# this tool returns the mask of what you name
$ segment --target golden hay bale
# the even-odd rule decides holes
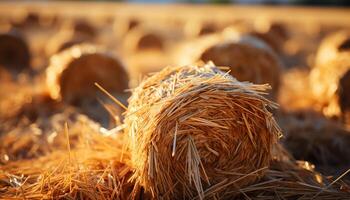
[[[250,184],[258,180],[264,173],[264,168],[268,167],[271,156],[271,149],[280,133],[277,125],[272,115],[267,109],[276,105],[260,95],[266,91],[267,85],[258,85],[240,82],[216,68],[212,63],[202,66],[168,67],[143,82],[140,86],[135,89],[129,101],[129,107],[125,117],[126,130],[129,134],[132,164],[135,170],[133,178],[138,184],[142,186],[156,198],[172,199],[181,198],[227,197],[229,188],[240,187]]]
[[[317,53],[315,59],[315,66],[323,65],[334,59],[339,59],[346,58],[350,56],[350,31],[339,31],[325,37],[322,41],[317,51]]]
[[[91,45],[83,44],[81,45],[74,46],[52,57],[50,61],[50,65],[46,71],[47,79],[46,79],[50,94],[53,99],[62,99],[68,102],[73,102],[80,99],[88,97],[94,98],[96,95],[97,89],[94,85],[95,82],[101,84],[104,88],[112,93],[122,94],[128,87],[128,75],[124,66],[119,59],[111,55],[106,52]]]
[[[228,31],[221,34],[201,38],[194,42],[189,44],[180,50],[178,61],[179,59],[181,65],[191,64],[197,60],[212,61],[219,66],[229,66],[230,74],[240,81],[248,81],[259,84],[268,83],[272,86],[272,91],[273,97],[277,93],[279,85],[281,71],[283,67],[281,62],[272,50],[268,46],[258,39],[247,35],[239,35],[233,32]]]
[[[312,89],[312,93],[321,105],[321,110],[325,115],[330,117],[334,116],[341,117],[346,123],[350,122],[350,99],[349,95],[350,87],[350,31],[339,31],[328,36],[323,40],[316,55],[315,66],[312,70],[310,76],[310,84]]]
[[[2,65],[12,71],[20,71],[30,67],[30,53],[29,48],[25,40],[24,39],[18,32],[12,31],[13,32],[4,33],[0,33],[0,65]]]

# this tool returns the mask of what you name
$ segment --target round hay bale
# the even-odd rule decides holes
[[[324,38],[321,43],[317,51],[317,53],[315,59],[315,66],[323,65],[328,62],[332,60],[341,58],[342,57],[349,57],[350,55],[350,31],[340,31],[329,35]]]
[[[160,51],[164,50],[165,46],[165,38],[161,31],[155,30],[148,28],[138,26],[131,29],[127,35],[126,35],[124,44],[125,48],[128,52],[135,52],[149,50],[153,50]]]
[[[320,104],[320,108],[323,113],[324,114],[329,117],[342,117],[347,121],[349,120],[347,116],[350,110],[350,106],[348,102],[349,97],[348,97],[350,89],[349,86],[350,80],[348,76],[350,69],[350,31],[338,31],[324,38],[320,45],[316,55],[314,68],[312,70],[310,76],[310,84],[312,89],[312,93]]]
[[[88,38],[93,38],[97,36],[98,35],[98,31],[95,26],[87,21],[83,20],[78,20],[76,21],[75,21],[72,28],[75,34],[77,34],[85,36]]]
[[[214,33],[220,30],[220,29],[217,24],[209,22],[205,23],[204,22],[201,26],[200,30],[199,31],[199,35],[213,34]]]
[[[264,170],[269,164],[271,157],[271,149],[280,133],[279,128],[271,114],[267,109],[276,105],[260,95],[265,92],[267,85],[256,85],[249,83],[240,82],[216,68],[213,63],[202,66],[168,67],[142,82],[134,91],[129,101],[129,106],[125,116],[126,130],[130,138],[131,157],[134,170],[133,179],[155,198],[160,199],[166,199],[219,198],[229,197],[228,191],[235,187],[242,187],[255,182],[264,174]]]
[[[29,67],[30,67],[30,51],[28,46],[25,40],[24,39],[18,32],[12,31],[13,32],[4,33],[0,33],[0,65],[2,65],[7,68],[11,71],[21,71]]]
[[[259,84],[266,83],[270,84],[272,87],[272,96],[276,95],[279,87],[281,71],[283,67],[281,62],[273,51],[264,43],[258,39],[247,35],[232,35],[232,33],[225,36],[219,35],[208,37],[204,37],[186,47],[187,49],[182,50],[180,54],[180,64],[191,64],[197,60],[212,61],[219,66],[229,66],[230,74],[240,81],[248,81]]]
[[[112,93],[123,93],[128,87],[128,75],[124,66],[118,58],[114,57],[106,52],[91,45],[83,44],[74,46],[60,53],[53,56],[50,60],[50,65],[46,71],[47,77],[46,81],[49,89],[50,96],[54,99],[62,99],[71,103],[88,97],[95,98],[96,96],[97,89],[94,83],[96,82],[102,85],[107,90]]]
[[[274,51],[280,54],[282,54],[285,41],[289,38],[289,33],[285,24],[280,23],[276,22],[268,22],[268,26],[267,24],[266,27],[263,27],[267,30],[259,30],[251,31],[249,34],[260,39],[270,46]],[[262,27],[261,27],[257,29],[262,29]]]
[[[163,24],[156,26],[148,24],[139,25],[130,30],[125,37],[123,45],[127,53],[135,54],[136,53],[143,53],[146,51],[158,51],[163,52],[169,50],[170,44],[177,42],[183,38],[183,34],[175,27],[170,24]]]

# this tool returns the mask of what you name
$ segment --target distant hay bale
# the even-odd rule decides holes
[[[138,82],[139,78],[151,73],[156,72],[165,66],[171,64],[170,61],[171,45],[175,42],[182,38],[181,34],[175,28],[170,25],[159,26],[151,26],[147,24],[142,24],[144,25],[139,25],[128,32],[124,39],[123,46],[124,53],[127,63],[130,68],[131,73],[133,82]],[[137,83],[132,85],[137,85]]]
[[[97,89],[94,85],[95,82],[101,84],[104,88],[112,93],[118,93],[122,94],[128,87],[128,75],[124,66],[118,58],[114,57],[106,52],[91,45],[83,44],[74,46],[52,57],[50,61],[50,65],[46,71],[47,77],[46,81],[49,88],[49,93],[53,99],[62,99],[68,102],[73,102],[80,99],[88,97],[95,97]]]
[[[98,36],[98,30],[93,24],[88,21],[80,19],[77,19],[72,26],[73,31],[74,29],[75,34],[79,34],[85,36],[89,38],[93,38]]]
[[[271,149],[280,133],[278,126],[271,114],[267,109],[276,105],[260,95],[265,92],[267,85],[258,85],[240,82],[216,68],[212,63],[202,66],[168,67],[144,81],[135,89],[129,101],[129,107],[125,117],[126,131],[129,135],[131,156],[134,173],[133,178],[137,184],[142,186],[156,198],[161,199],[186,199],[210,197],[224,198],[228,196],[229,188],[242,187],[255,182],[264,174],[264,169],[269,166],[271,155]]]
[[[124,39],[124,50],[128,53],[134,53],[148,51],[167,51],[169,48],[171,42],[176,42],[183,37],[181,33],[175,28],[170,25],[160,25],[156,26],[148,24],[138,25],[128,32]]]
[[[328,167],[333,169],[325,172],[324,170],[325,175],[330,175],[331,171],[334,171],[338,168],[350,165],[350,150],[348,147],[350,144],[350,131],[345,128],[342,124],[326,118],[319,113],[307,111],[300,111],[296,112],[281,113],[277,118],[279,124],[283,130],[284,136],[282,140],[285,146],[297,160],[305,160],[313,163],[319,168]]]
[[[270,46],[276,53],[281,54],[283,53],[284,44],[285,42],[289,37],[289,33],[285,24],[276,22],[267,22],[267,24],[264,24],[263,27],[256,27],[257,30],[252,31],[248,33],[248,34],[258,38],[260,39]]]
[[[323,65],[335,59],[341,59],[350,57],[350,31],[339,31],[325,37],[322,41],[318,49],[315,60],[315,66]]]
[[[350,31],[340,31],[329,35],[322,42],[317,52],[315,63],[315,67],[312,69],[310,77],[311,84],[314,96],[318,99],[322,106],[322,112],[327,116],[341,116],[345,121],[350,122],[350,99],[349,95],[350,87]]]
[[[90,40],[85,37],[80,37],[80,35],[76,35],[72,30],[62,30],[53,36],[48,42],[45,49],[47,56],[51,56],[62,51],[67,49],[75,45],[81,44]]]
[[[178,59],[181,65],[191,64],[197,60],[212,61],[219,66],[229,66],[230,74],[240,81],[249,81],[258,84],[262,84],[269,83],[272,87],[272,93],[275,97],[279,87],[281,71],[283,67],[281,62],[273,51],[265,43],[254,37],[243,35],[237,35],[236,33],[224,32],[223,34],[201,38],[180,50]]]
[[[13,32],[4,33],[0,33],[0,65],[1,65],[12,71],[18,72],[30,67],[30,51],[28,46],[24,38],[17,32],[13,31]]]
[[[129,52],[134,52],[148,50],[160,50],[160,51],[165,49],[165,37],[162,33],[162,31],[156,30],[146,27],[146,28],[142,26],[138,26],[134,28],[126,35],[124,45],[125,49]]]

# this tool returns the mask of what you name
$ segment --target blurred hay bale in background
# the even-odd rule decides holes
[[[202,66],[168,67],[144,81],[134,90],[129,102],[129,107],[125,117],[126,129],[129,135],[132,164],[135,171],[133,178],[138,185],[142,186],[156,198],[172,199],[177,198],[199,198],[210,197],[223,198],[227,196],[231,187],[242,187],[255,182],[262,177],[271,159],[271,149],[280,133],[272,115],[267,109],[276,105],[260,95],[265,93],[268,85],[256,85],[240,82],[216,68],[212,63]]]
[[[272,96],[276,97],[280,82],[280,78],[283,68],[282,63],[272,49],[263,42],[256,38],[246,35],[241,35],[238,33],[227,28],[225,32],[215,35],[199,38],[179,48],[178,52],[175,57],[180,66],[181,65],[192,64],[198,60],[202,60],[205,62],[212,61],[219,66],[227,66],[230,71],[230,74],[240,81],[249,81],[258,84],[262,84],[269,83],[272,87]]]
[[[350,131],[348,130],[340,123],[328,120],[319,113],[315,113],[303,111],[295,111],[297,112],[285,113],[283,112],[278,114],[277,119],[283,130],[284,136],[282,141],[284,145],[293,155],[297,160],[306,160],[316,165],[316,168],[326,175],[338,176],[350,167],[350,151],[348,147],[350,144]]]
[[[132,86],[137,86],[139,82],[139,76],[144,76],[150,73],[156,72],[160,70],[165,66],[171,64],[170,53],[171,55],[172,46],[177,42],[183,39],[183,33],[177,29],[171,24],[153,25],[149,22],[138,25],[128,32],[125,36],[123,40],[123,51],[126,58],[127,64],[130,68],[133,81],[138,83],[133,83]]]
[[[350,36],[349,32],[339,32],[329,36],[324,39],[319,48],[316,59],[316,65],[312,70],[310,76],[310,82],[313,93],[322,106],[321,111],[327,116],[334,116],[343,118],[344,121],[349,121],[350,104],[349,106],[350,99],[349,95],[350,87]]]
[[[0,34],[0,64],[8,70],[13,72],[17,72],[17,73],[26,69],[30,68],[30,51],[27,43],[23,37],[20,33],[14,30],[9,32]]]
[[[317,101],[312,93],[311,87],[311,83],[309,79],[309,71],[305,69],[292,69],[285,71],[281,79],[281,83],[280,90],[281,91],[278,96],[278,102],[283,110],[290,112],[301,110],[308,110],[313,111],[311,110],[317,111],[320,107]]]
[[[343,57],[348,58],[350,55],[350,31],[342,30],[344,31],[338,31],[327,35],[321,42],[317,51],[317,53],[315,59],[315,66],[318,66],[323,65],[329,62],[330,61],[337,59],[341,59]]]
[[[125,90],[129,87],[129,83],[128,74],[124,65],[118,58],[92,45],[83,44],[81,45],[74,46],[52,57],[49,66],[46,71],[46,80],[48,89],[50,96],[54,99],[62,100],[67,103],[82,108],[86,113],[102,123],[107,124],[109,115],[104,110],[98,101],[98,98],[104,98],[99,95],[98,90],[94,83],[98,83],[111,93],[118,96],[121,101],[126,102],[128,95]],[[121,108],[116,110],[115,115],[119,115],[121,118]]]

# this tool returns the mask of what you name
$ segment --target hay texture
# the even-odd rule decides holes
[[[326,116],[341,116],[347,118],[348,113],[350,112],[349,98],[350,84],[350,63],[349,39],[349,33],[346,38],[345,32],[340,32],[326,38],[319,48],[316,65],[312,70],[310,76],[310,83],[313,94],[320,103],[322,111]]]
[[[271,48],[257,38],[246,35],[241,35],[231,30],[225,30],[223,33],[200,38],[195,41],[188,44],[181,48],[177,57],[181,65],[191,64],[197,60],[208,61],[212,61],[219,66],[229,66],[230,74],[240,81],[249,81],[258,84],[267,83],[272,86],[272,93],[274,97],[277,92],[279,85],[281,71],[283,67],[281,62]]]
[[[102,135],[97,128],[89,123],[74,123],[70,128],[65,128],[57,133],[57,137],[61,137],[64,141],[57,146],[54,144],[41,143],[40,149],[44,151],[44,156],[29,160],[25,159],[20,159],[16,161],[10,161],[0,166],[0,199],[128,199],[133,188],[133,183],[127,181],[133,172],[128,164],[129,160],[128,155],[123,153],[123,143],[125,143],[122,135],[113,135],[116,137],[109,137]],[[13,144],[21,144],[28,140],[19,136]],[[72,142],[71,129],[79,130],[76,135],[77,139]],[[52,147],[54,151],[49,151]],[[37,147],[40,144],[36,143]]]
[[[138,185],[142,186],[156,198],[170,199],[197,198],[202,199],[208,197],[225,198],[229,188],[241,187],[255,182],[262,176],[271,159],[271,149],[280,133],[279,129],[272,115],[267,109],[276,105],[260,95],[269,87],[265,85],[257,85],[240,82],[216,68],[212,63],[201,66],[168,67],[143,82],[140,86],[135,89],[129,101],[129,107],[125,117],[126,130],[130,138],[131,159],[134,170],[133,178]]]
[[[95,98],[97,89],[94,85],[95,82],[99,83],[107,90],[115,94],[120,94],[124,93],[124,90],[128,88],[128,75],[124,66],[119,59],[109,54],[103,50],[91,45],[85,44],[74,46],[52,57],[50,61],[50,65],[46,71],[47,78],[46,80],[50,95],[54,99],[62,99],[68,102],[72,102],[88,97]]]

